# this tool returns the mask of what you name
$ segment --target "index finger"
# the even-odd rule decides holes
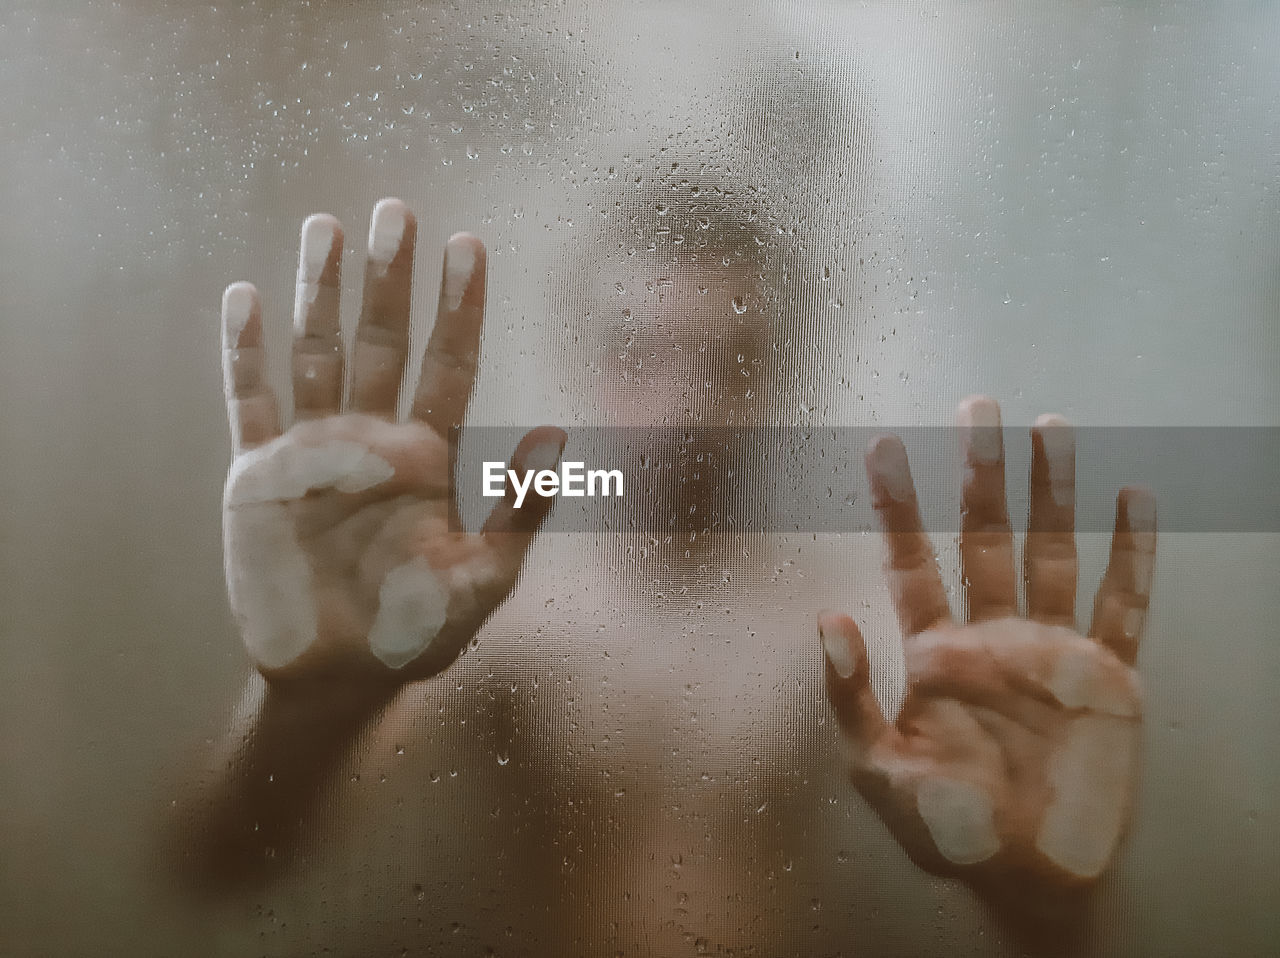
[[[223,295],[221,312],[224,389],[234,454],[238,455],[246,450],[266,443],[280,434],[280,424],[277,400],[266,379],[264,358],[261,302],[257,289],[248,282],[237,282],[227,287]]]
[[[871,488],[873,505],[879,518],[888,553],[885,570],[898,619],[905,636],[910,637],[952,619],[931,541],[923,526],[905,449],[897,436],[881,435],[871,440],[866,453],[866,468]]]
[[[437,318],[424,355],[421,375],[412,406],[412,415],[442,434],[462,424],[476,376],[486,293],[486,253],[483,242],[469,233],[456,233],[448,241],[445,250]]]

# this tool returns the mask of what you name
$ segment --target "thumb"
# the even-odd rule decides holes
[[[531,483],[520,506],[516,506],[516,490],[508,478],[505,495],[493,508],[482,529],[482,534],[494,549],[505,566],[513,571],[518,569],[539,528],[555,501],[554,496],[542,496]],[[511,470],[522,476],[531,470],[554,469],[567,440],[564,430],[551,426],[539,426],[524,435],[512,455]]]
[[[848,615],[823,610],[818,616],[818,630],[825,657],[826,690],[839,724],[850,744],[859,753],[864,752],[888,732],[888,726],[870,683],[870,665],[864,642],[858,626]]]

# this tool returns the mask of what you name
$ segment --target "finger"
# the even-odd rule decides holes
[[[873,505],[879,518],[888,552],[885,565],[886,575],[901,628],[906,636],[912,636],[941,622],[950,621],[950,613],[931,541],[923,527],[905,449],[897,436],[883,435],[871,440],[866,455],[866,467],[872,494]]]
[[[413,264],[416,241],[416,219],[402,201],[388,197],[375,206],[370,227],[362,313],[358,324],[353,359],[354,370],[350,406],[356,411],[394,418],[408,349]]]
[[[957,422],[961,432],[964,465],[962,481],[962,512],[960,543],[961,573],[966,589],[970,619],[975,622],[1016,615],[1017,607],[1013,541],[1006,505],[1004,450],[999,405],[986,396],[971,396],[961,402],[957,412]]]
[[[342,396],[344,363],[341,340],[339,307],[341,258],[343,249],[343,232],[338,221],[328,214],[314,214],[304,222],[301,233],[299,264],[295,293],[292,371],[295,421],[333,415],[340,411]]]
[[[486,291],[485,287],[486,253],[482,241],[466,233],[457,233],[448,240],[445,251],[440,296],[436,320],[424,356],[421,375],[413,403],[412,415],[444,434],[462,424],[476,374]]]
[[[1074,627],[1078,566],[1074,533],[1075,513],[1075,447],[1073,430],[1065,417],[1047,414],[1038,418],[1032,429],[1032,450],[1028,531],[1024,552],[1024,573],[1029,618],[1046,623]]]
[[[496,552],[506,568],[513,573],[519,569],[526,553],[543,521],[554,503],[554,495],[541,495],[531,483],[520,505],[516,505],[519,494],[508,477],[505,495],[493,508],[482,529],[482,534]],[[550,426],[542,426],[532,430],[522,438],[513,454],[510,468],[520,477],[531,471],[555,469],[567,438],[563,430]]]
[[[861,760],[870,749],[891,731],[870,683],[870,664],[863,639],[856,623],[848,616],[825,610],[818,617],[819,636],[825,659],[825,679],[827,694],[840,726],[857,760]]]
[[[1107,646],[1125,663],[1131,665],[1136,661],[1137,649],[1145,623],[1153,575],[1157,535],[1156,502],[1153,492],[1144,486],[1125,486],[1118,495],[1116,518],[1109,563],[1096,598],[1090,636]]]
[[[239,453],[269,441],[280,434],[279,412],[275,395],[265,381],[265,372],[260,298],[255,287],[250,283],[240,282],[228,286],[223,295],[221,313],[222,329],[224,389],[234,453]]]

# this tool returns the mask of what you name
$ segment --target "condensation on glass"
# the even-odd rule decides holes
[[[0,21],[5,216],[0,226],[3,654],[3,951],[61,954],[100,950],[107,938],[129,953],[310,954],[1016,954],[1016,943],[964,887],[917,870],[847,782],[822,683],[814,613],[842,606],[863,622],[888,709],[902,693],[902,661],[873,536],[706,535],[680,519],[725,490],[672,489],[665,536],[558,534],[539,543],[517,593],[452,670],[405,693],[339,783],[303,859],[245,898],[203,907],[171,894],[151,830],[195,744],[222,732],[247,668],[223,596],[217,502],[229,452],[219,398],[216,303],[227,281],[252,279],[277,317],[290,309],[298,223],[316,209],[343,219],[354,251],[377,198],[400,195],[421,217],[415,336],[427,333],[444,238],[469,228],[490,247],[490,311],[471,422],[482,425],[918,425],[947,423],[958,398],[981,390],[998,398],[1010,425],[1056,410],[1085,425],[1277,425],[1279,64],[1280,14],[1268,6],[1097,3],[1008,8],[990,4],[535,4],[303,3],[173,7],[139,1],[65,9],[16,2]],[[1148,692],[1143,794],[1133,833],[1093,912],[1097,954],[1256,954],[1275,934],[1277,737],[1270,680],[1277,672],[1276,535],[1165,536],[1142,671]],[[1105,538],[1081,537],[1082,595],[1102,571]],[[358,301],[359,268],[347,268],[348,305]],[[954,541],[936,542],[954,581]]]

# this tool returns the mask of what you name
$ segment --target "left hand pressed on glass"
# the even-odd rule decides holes
[[[907,686],[902,708],[893,724],[886,721],[871,686],[868,656],[858,627],[848,616],[828,611],[819,615],[828,693],[843,732],[854,783],[915,862],[926,869],[978,881],[1010,879],[1055,887],[1085,886],[1102,874],[1114,856],[1136,796],[1143,699],[1134,663],[1151,587],[1156,535],[1154,496],[1142,486],[1120,491],[1109,566],[1099,589],[1088,638],[1074,630],[1077,566],[1074,538],[1074,444],[1070,426],[1060,416],[1041,416],[1032,431],[1031,504],[1023,567],[1027,599],[1026,617],[1018,613],[1013,539],[1006,509],[999,407],[986,397],[972,397],[959,407],[965,454],[960,552],[970,621],[958,623],[952,616],[929,537],[922,524],[905,450],[894,436],[881,436],[867,449],[867,472],[887,546],[886,572],[904,637]]]

